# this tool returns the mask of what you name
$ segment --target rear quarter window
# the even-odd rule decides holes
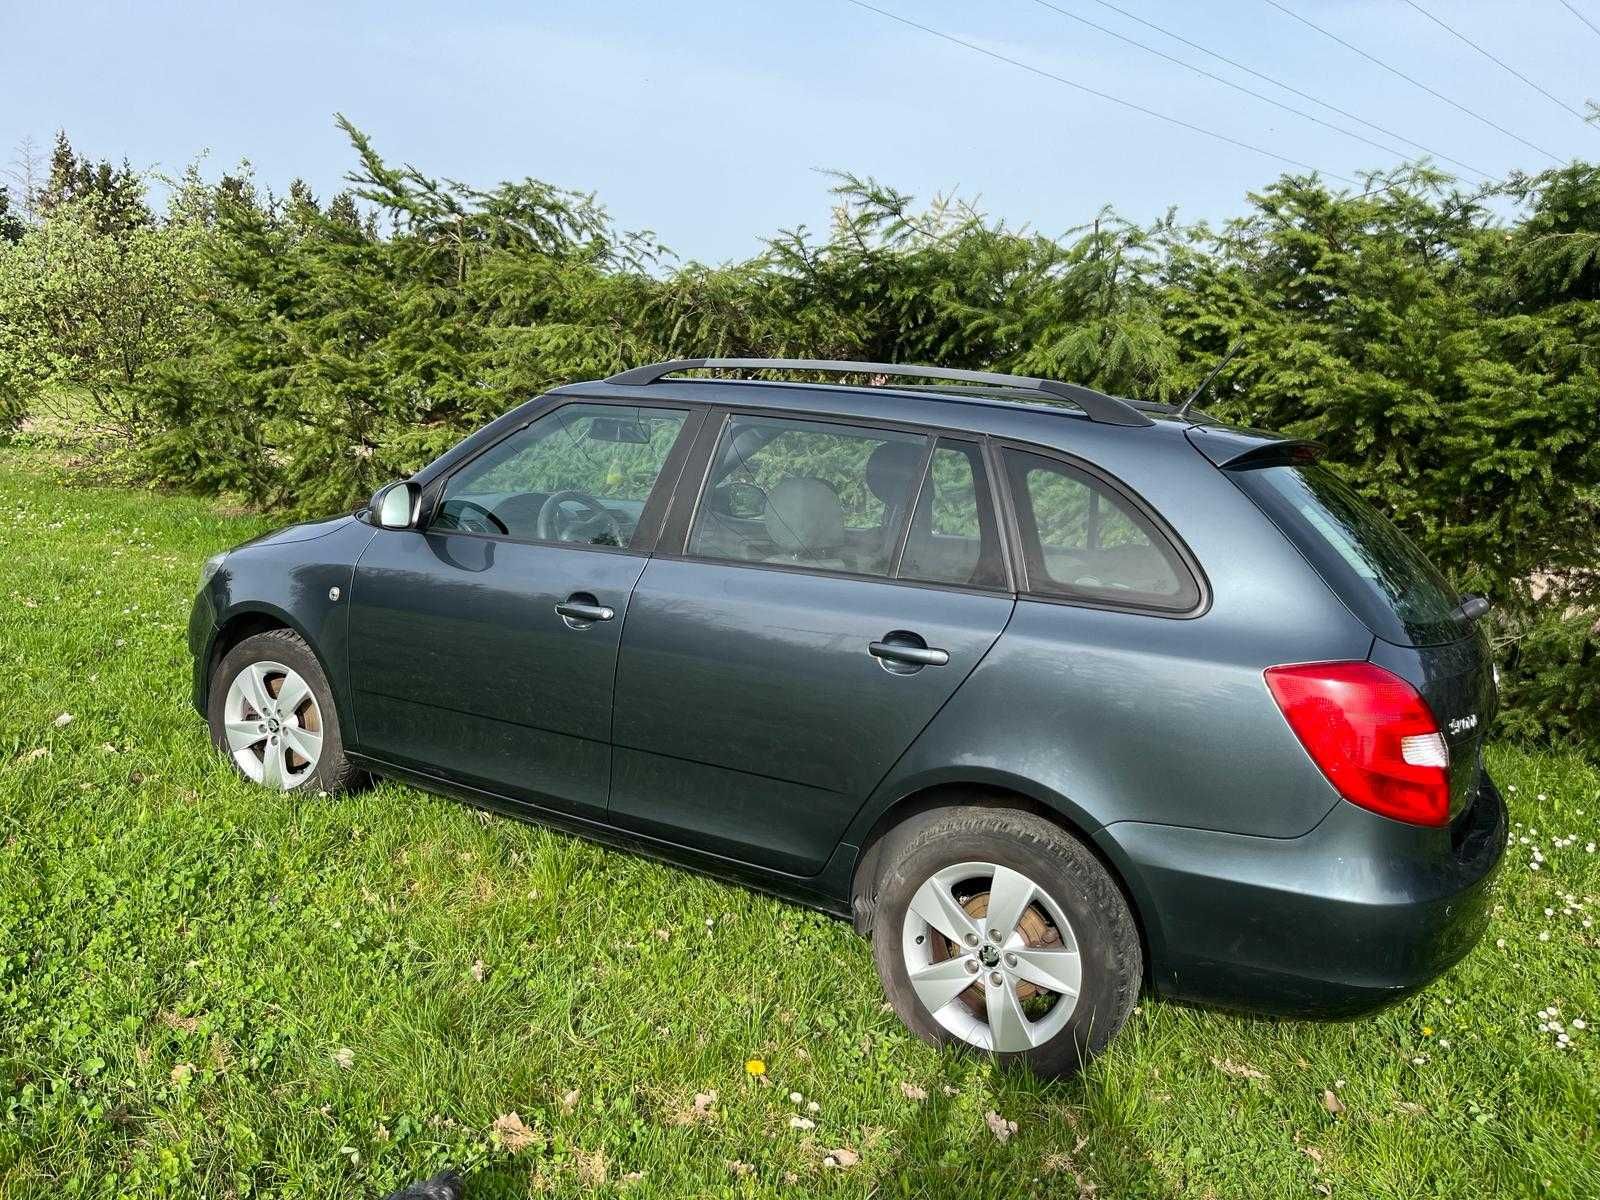
[[[1059,460],[1007,447],[1003,453],[1030,592],[1112,606],[1180,613],[1192,612],[1202,600],[1198,583],[1168,540],[1139,508],[1104,482]]]
[[[1322,466],[1274,465],[1229,472],[1236,482],[1288,536],[1336,592],[1377,637],[1401,645],[1436,645],[1460,639],[1464,631],[1454,615],[1457,600],[1453,587],[1412,541],[1352,488]]]

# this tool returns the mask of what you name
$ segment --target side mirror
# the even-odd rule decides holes
[[[408,480],[390,484],[378,490],[372,497],[370,508],[374,522],[382,528],[391,529],[407,529],[415,527],[419,513],[420,489],[416,483]]]

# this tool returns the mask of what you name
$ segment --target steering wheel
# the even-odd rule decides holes
[[[622,527],[615,514],[596,498],[579,490],[562,490],[551,494],[543,503],[537,516],[537,533],[542,540],[555,541],[585,541],[595,544],[606,544],[620,546],[624,544]],[[590,512],[588,518],[570,517],[561,507],[568,502],[580,504]],[[594,536],[601,533],[608,534],[609,539],[601,540]]]
[[[457,528],[465,531],[481,533],[490,532],[484,521],[493,525],[500,534],[508,535],[510,531],[506,524],[487,507],[471,499],[457,499],[451,502],[459,507],[459,512],[453,514]],[[482,516],[482,520],[475,516],[469,516],[465,510],[473,510]]]

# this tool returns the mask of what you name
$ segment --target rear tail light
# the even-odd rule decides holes
[[[1419,692],[1399,676],[1364,661],[1277,666],[1265,670],[1266,683],[1287,722],[1317,766],[1344,799],[1385,816],[1419,825],[1442,826],[1449,820],[1448,748],[1437,721]]]

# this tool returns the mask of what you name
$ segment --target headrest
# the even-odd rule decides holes
[[[827,483],[817,477],[785,477],[769,492],[766,508],[766,524],[768,535],[774,543],[786,551],[816,554],[821,551],[834,549],[844,542],[844,517],[839,498]]]
[[[889,508],[899,508],[910,502],[910,493],[916,482],[913,477],[921,461],[925,448],[922,442],[887,441],[881,444],[871,453],[866,466],[866,481],[873,494]]]

